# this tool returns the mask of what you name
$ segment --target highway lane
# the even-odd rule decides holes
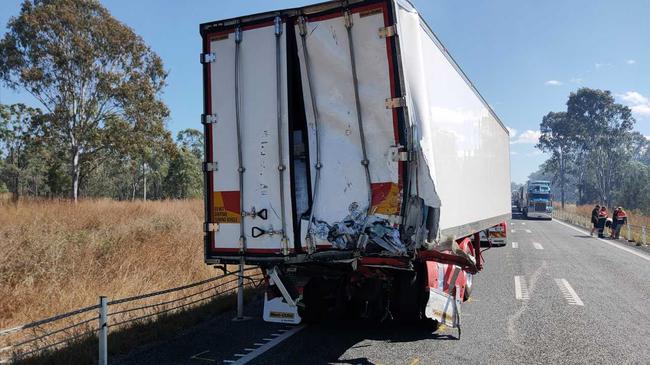
[[[359,321],[337,321],[308,326],[253,359],[250,364],[429,364],[502,363],[507,364],[648,363],[650,359],[650,259],[643,251],[639,256],[600,241],[554,221],[537,221],[512,219],[508,246],[493,248],[485,252],[485,270],[475,277],[473,299],[462,306],[462,336],[459,340],[455,329],[443,328],[433,334],[422,328],[399,324],[373,325]],[[226,317],[163,344],[139,352],[125,359],[123,363],[188,364],[231,363],[252,352],[288,329],[272,324],[264,324],[257,318],[244,322],[230,322]],[[259,308],[251,308],[251,315],[259,317]]]

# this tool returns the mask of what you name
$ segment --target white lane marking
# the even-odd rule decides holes
[[[236,361],[232,360],[221,360],[225,363],[233,363]]]
[[[538,242],[533,242],[533,245],[535,249],[542,250],[544,249],[542,245]]]
[[[560,289],[563,295],[569,304],[572,305],[584,306],[584,304],[579,297],[575,291],[571,286],[565,278],[560,279],[556,278],[555,281]]]
[[[532,231],[528,229],[524,230],[527,232],[525,233],[532,233]]]
[[[520,224],[525,225],[527,224],[523,222]]]
[[[246,364],[259,356],[265,352],[276,346],[285,340],[301,330],[306,327],[303,325],[299,325],[283,333],[277,337],[270,339],[267,343],[237,360],[237,361],[232,364],[241,365]]]
[[[518,247],[518,242],[512,242],[512,247],[513,249],[517,249],[519,246]]]
[[[619,249],[623,250],[634,255],[644,259],[650,261],[650,256],[644,254],[636,250],[621,245],[616,243],[599,238],[595,238],[595,239]],[[556,220],[558,219],[553,219],[553,221],[559,224],[563,225],[576,231],[584,234],[589,236],[589,232],[583,230],[575,227],[563,222]]]
[[[515,295],[517,300],[528,300],[529,298],[529,294],[527,286],[524,277],[524,281],[522,276],[516,276],[514,277],[515,285]]]
[[[515,229],[511,229],[511,233],[515,233],[517,231]]]

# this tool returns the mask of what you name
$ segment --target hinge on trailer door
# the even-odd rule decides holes
[[[218,162],[204,162],[203,165],[203,171],[206,172],[218,171]]]
[[[217,115],[215,114],[202,114],[201,117],[201,123],[205,125],[208,124],[212,124],[217,123]]]
[[[206,222],[204,224],[204,232],[214,232],[219,230],[219,225],[218,223]]]
[[[398,97],[396,98],[389,98],[385,99],[385,105],[387,109],[392,109],[406,106],[406,99],[403,97]]]
[[[397,32],[396,30],[396,26],[395,25],[391,25],[393,26],[390,26],[379,28],[379,32],[378,30],[379,36],[381,38],[386,38],[390,37],[395,36]]]
[[[401,149],[405,147],[400,145],[396,146],[391,146],[390,149],[391,160],[395,162],[407,162],[415,160],[416,155],[414,151],[401,151]]]
[[[216,61],[216,54],[214,53],[204,53],[200,54],[200,63],[203,64],[211,63]]]

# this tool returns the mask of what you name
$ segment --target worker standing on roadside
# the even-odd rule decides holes
[[[610,238],[615,238],[615,234],[617,227],[617,218],[616,218],[619,211],[619,207],[615,208],[612,214],[611,224],[610,231]]]
[[[601,238],[605,238],[604,233],[604,231],[606,223],[608,217],[608,213],[606,208],[604,205],[602,208],[601,206],[598,216],[598,225],[597,223],[598,231],[598,237]]]
[[[597,204],[592,211],[591,215],[592,229],[590,233],[591,236],[593,236],[594,232],[597,228],[598,222],[598,217],[600,209],[600,205]]]
[[[615,229],[612,235],[612,238],[618,239],[620,235],[620,231],[623,226],[627,224],[627,217],[626,213],[623,209],[623,208],[619,206],[616,211],[616,214],[614,214],[614,223],[616,228]]]

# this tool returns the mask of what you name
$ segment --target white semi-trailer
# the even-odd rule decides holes
[[[509,133],[411,4],[401,0],[352,0],[331,2],[202,24],[203,51],[205,156],[205,260],[209,265],[234,263],[260,265],[268,276],[263,317],[269,321],[296,323],[346,311],[369,318],[429,319],[459,327],[461,302],[469,296],[473,275],[482,268],[479,233],[507,220],[510,214]]]

